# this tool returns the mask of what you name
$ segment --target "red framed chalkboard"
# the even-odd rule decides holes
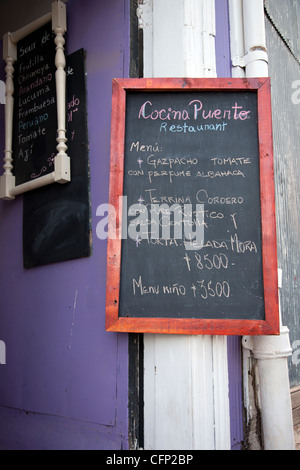
[[[269,78],[245,79],[179,79],[166,78],[162,79],[113,79],[108,234],[106,312],[106,327],[107,331],[178,334],[266,335],[279,333],[276,230],[270,86]]]

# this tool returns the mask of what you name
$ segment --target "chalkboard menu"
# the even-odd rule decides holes
[[[51,23],[48,24],[35,31],[18,42],[17,49],[17,59],[15,66],[14,81],[15,79],[13,135],[14,174],[16,178],[16,185],[31,181],[54,171],[54,158],[56,154],[57,117],[55,73],[55,46]]]
[[[278,334],[278,311],[275,225],[269,80],[263,79],[254,81],[230,80],[143,80],[114,81],[112,128],[111,178],[110,203],[117,211],[116,227],[121,227],[117,236],[109,236],[108,245],[107,321],[107,329],[114,331],[211,334]]]
[[[24,268],[29,268],[90,256],[90,208],[89,185],[88,148],[87,117],[87,104],[85,74],[85,51],[80,49],[67,57],[67,64],[66,68],[67,76],[67,120],[68,154],[71,158],[72,166],[72,181],[65,185],[50,185],[25,193],[23,199],[23,248]]]

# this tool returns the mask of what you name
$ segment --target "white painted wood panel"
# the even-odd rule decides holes
[[[195,336],[144,335],[144,403],[145,449],[209,449],[230,449],[230,429],[228,383],[227,346],[227,337]],[[140,25],[144,31],[144,77],[180,77],[210,77],[216,75],[215,54],[215,0],[144,0],[144,5],[140,5],[139,14]]]

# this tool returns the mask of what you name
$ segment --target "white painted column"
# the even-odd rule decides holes
[[[230,429],[227,348],[227,337],[159,335],[144,335],[144,413],[145,449],[175,450],[186,449],[230,449]],[[207,77],[216,75],[215,54],[215,0],[145,0],[139,9],[140,26],[144,29],[144,77]]]
[[[231,56],[233,65],[232,70],[232,77],[239,78],[245,77],[245,70],[241,63],[239,66],[237,62],[240,58],[244,57],[245,50],[244,41],[243,16],[243,7],[242,0],[229,0],[230,33],[230,38]]]

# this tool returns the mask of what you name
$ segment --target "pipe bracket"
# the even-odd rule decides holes
[[[249,63],[260,60],[265,62],[268,63],[268,55],[266,50],[258,49],[260,50],[254,49],[256,50],[250,50],[244,57],[234,56],[232,60],[232,66],[234,67],[238,67],[245,68]]]

